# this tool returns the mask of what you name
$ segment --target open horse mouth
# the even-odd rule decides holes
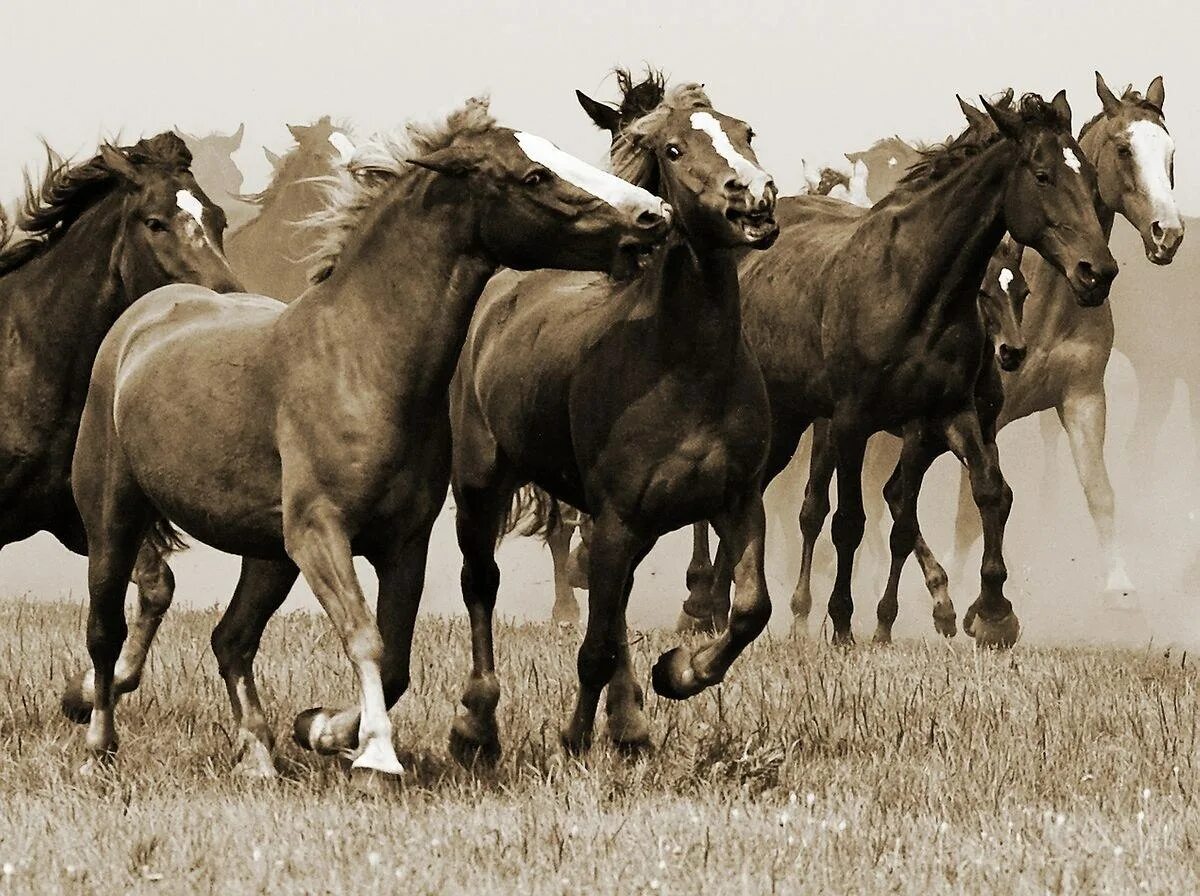
[[[757,248],[766,248],[772,245],[779,232],[779,228],[771,212],[764,210],[748,210],[731,208],[726,211],[726,218],[735,225],[740,226],[744,237],[748,244]]]

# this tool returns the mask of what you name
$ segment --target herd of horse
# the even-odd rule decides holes
[[[66,685],[62,711],[87,726],[87,773],[115,756],[117,700],[139,685],[153,639],[174,594],[168,555],[184,544],[177,530],[242,559],[240,581],[211,641],[239,728],[237,774],[274,776],[273,733],[254,681],[253,663],[266,624],[302,574],[332,621],[359,679],[357,703],[300,712],[292,731],[303,748],[352,757],[354,769],[399,775],[388,710],[409,687],[410,652],[432,528],[452,489],[473,660],[449,743],[460,762],[495,761],[501,750],[493,636],[498,544],[512,530],[546,537],[555,565],[555,619],[579,618],[572,585],[590,589],[576,700],[561,741],[572,753],[588,749],[603,693],[610,739],[633,750],[650,742],[643,693],[628,650],[626,610],[636,568],[663,534],[692,525],[695,539],[680,627],[705,632],[660,656],[651,676],[657,694],[681,700],[719,683],[771,616],[764,561],[768,513],[762,495],[814,430],[800,526],[804,547],[791,610],[802,627],[812,606],[813,549],[838,488],[832,531],[838,567],[829,606],[835,643],[851,644],[853,563],[866,527],[865,499],[881,496],[893,520],[875,641],[890,641],[902,565],[915,551],[930,589],[937,631],[950,636],[958,627],[944,569],[921,536],[916,510],[924,473],[947,450],[959,458],[984,539],[980,592],[962,624],[981,646],[1011,647],[1021,628],[1005,590],[1003,535],[1013,495],[1001,472],[995,433],[1008,421],[1054,407],[1067,432],[1109,564],[1108,587],[1131,589],[1115,543],[1112,490],[1103,464],[1104,371],[1114,340],[1107,299],[1118,269],[1108,243],[1116,214],[1137,228],[1152,263],[1170,264],[1185,230],[1172,196],[1174,145],[1165,125],[1163,80],[1116,96],[1096,74],[1101,110],[1075,136],[1066,93],[959,101],[969,126],[943,144],[919,148],[891,139],[851,158],[851,173],[807,172],[808,192],[783,198],[755,155],[751,126],[716,109],[705,87],[619,71],[617,104],[576,95],[588,117],[612,137],[607,172],[530,133],[500,126],[477,98],[435,124],[359,141],[328,118],[290,129],[296,142],[264,192],[247,197],[228,160],[244,133],[199,138],[168,132],[72,164],[51,153],[0,247],[0,402],[0,546],[45,530],[88,559],[87,668]],[[363,555],[380,576],[374,618],[351,562]],[[126,623],[127,582],[138,586],[136,614]]]

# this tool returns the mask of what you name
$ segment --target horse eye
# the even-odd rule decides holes
[[[665,150],[667,157],[672,160],[677,160],[682,156],[682,152],[679,147],[673,144],[668,144]]]
[[[755,136],[753,129],[747,129],[746,140],[748,145],[752,143]]]
[[[1051,179],[1049,173],[1043,170],[1040,170],[1035,173],[1036,182],[1042,185],[1046,185],[1050,183]]]
[[[1129,158],[1132,156],[1132,152],[1131,148],[1127,145],[1122,145],[1118,147],[1118,154],[1123,158]]]
[[[544,182],[546,179],[546,173],[542,171],[535,171],[528,174],[523,178],[522,183],[526,186],[532,187],[537,186]]]
[[[163,232],[168,229],[167,225],[162,219],[155,217],[148,217],[145,222],[146,227],[153,232]]]

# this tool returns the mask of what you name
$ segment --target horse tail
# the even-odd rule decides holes
[[[529,483],[514,492],[511,504],[499,540],[513,533],[526,537],[537,535],[545,539],[562,525],[561,514],[558,501],[543,490]]]
[[[175,552],[186,550],[188,546],[181,532],[165,518],[159,517],[151,526],[146,536],[146,540],[164,558]]]

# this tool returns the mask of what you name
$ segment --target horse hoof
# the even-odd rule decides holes
[[[707,614],[702,617],[697,617],[690,614],[685,610],[681,610],[676,625],[676,632],[683,634],[691,633],[706,634],[713,634],[715,630],[712,617]]]
[[[384,796],[394,792],[397,788],[400,778],[398,774],[386,773],[376,769],[352,767],[349,776],[351,787],[356,791],[367,796]]]
[[[293,739],[301,748],[323,755],[340,755],[341,750],[332,745],[330,726],[331,712],[323,707],[314,707],[299,713],[295,718],[293,725]]]
[[[1020,625],[1015,613],[1011,612],[999,620],[991,621],[977,615],[973,621],[973,625],[970,633],[975,639],[978,646],[987,648],[1002,649],[1010,648],[1017,642],[1020,632]]]
[[[82,671],[68,681],[61,699],[61,709],[64,716],[71,721],[77,724],[87,724],[90,720],[92,709],[92,701],[85,698],[84,683],[87,673]]]
[[[802,616],[794,615],[789,630],[789,637],[795,640],[804,640],[808,638],[809,632],[807,615]]]
[[[832,637],[832,644],[837,647],[850,648],[854,646],[855,642],[852,632],[848,630],[844,631],[839,631],[835,630]]]
[[[496,731],[484,732],[468,718],[458,715],[452,723],[449,739],[449,751],[457,763],[466,768],[481,766],[489,768],[494,767],[499,761],[502,755],[502,748]]]
[[[556,603],[552,609],[551,620],[553,624],[560,626],[566,626],[573,627],[579,625],[581,614],[578,604],[561,606]]]
[[[590,750],[592,742],[591,732],[576,732],[568,728],[560,731],[560,742],[562,747],[567,754],[574,757],[582,756]]]
[[[660,656],[652,670],[652,684],[655,692],[664,698],[678,700],[690,698],[704,689],[708,685],[698,680],[692,664],[692,658],[690,652],[681,647],[676,647]]]
[[[618,750],[626,754],[636,754],[646,751],[651,745],[650,729],[644,713],[640,712],[620,716],[619,718],[610,716],[608,720],[608,736]]]
[[[956,616],[952,613],[948,616],[940,616],[935,614],[933,617],[934,628],[938,634],[946,638],[953,638],[957,633]]]
[[[264,744],[256,742],[247,745],[232,771],[234,777],[246,780],[270,780],[279,777],[270,751]]]
[[[880,623],[877,627],[873,637],[873,644],[880,646],[890,646],[892,642],[891,626],[886,626]]]
[[[382,775],[399,777],[404,774],[404,768],[396,756],[390,740],[381,737],[368,740],[366,746],[353,761],[351,770],[359,770],[378,773]]]

